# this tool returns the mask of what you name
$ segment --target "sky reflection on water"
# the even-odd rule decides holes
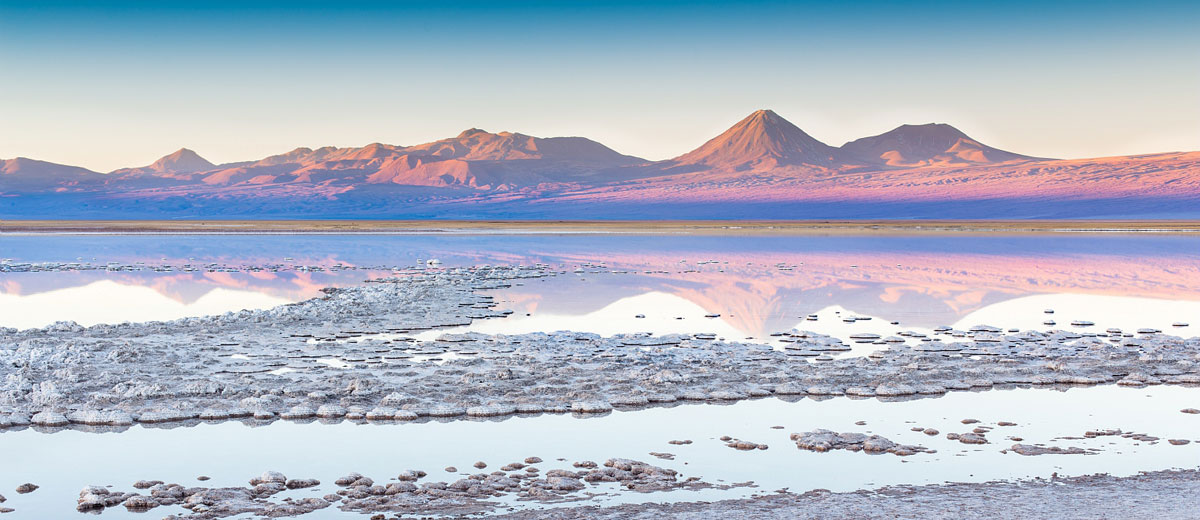
[[[435,257],[447,266],[548,263],[566,275],[505,290],[499,298],[517,313],[508,323],[485,324],[496,332],[566,327],[605,333],[621,330],[697,331],[703,314],[720,313],[720,320],[708,320],[708,331],[732,337],[757,337],[794,327],[816,330],[802,319],[813,312],[822,315],[821,324],[835,326],[845,314],[875,317],[872,322],[854,322],[855,331],[898,320],[902,330],[987,323],[1008,328],[1055,328],[1041,323],[1053,319],[1057,328],[1068,328],[1071,320],[1094,320],[1097,329],[1147,327],[1169,329],[1172,323],[1200,321],[1195,302],[1200,302],[1200,236],[1127,234],[795,236],[612,235],[14,235],[0,236],[0,255],[10,263],[67,262],[171,265],[174,271],[74,271],[47,273],[0,273],[0,325],[28,327],[68,318],[85,324],[123,320],[140,321],[262,307],[316,296],[320,287],[352,284],[390,272],[384,267],[411,266]],[[679,324],[656,323],[652,313],[688,315]],[[294,266],[331,266],[350,265],[354,270],[305,271]],[[233,268],[232,272],[205,270],[209,263]],[[623,320],[641,312],[647,319],[631,324]],[[1055,308],[1059,314],[1044,317],[1041,306]],[[271,270],[246,271],[251,266],[279,266]],[[587,262],[604,266],[575,271]],[[104,312],[88,312],[104,301]],[[613,270],[627,272],[619,275],[596,273]],[[541,320],[521,320],[526,312]]]

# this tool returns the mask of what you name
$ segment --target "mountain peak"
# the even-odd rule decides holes
[[[180,149],[162,158],[145,168],[151,171],[159,173],[190,173],[214,168],[215,165],[203,158],[195,152],[187,148],[180,148]]]
[[[749,118],[766,119],[776,119],[786,121],[780,116],[771,109],[760,109],[755,111],[748,116]]]
[[[739,170],[754,169],[767,169],[779,166],[794,165],[806,165],[829,166],[839,162],[839,150],[819,141],[774,112],[768,109],[761,109],[752,113],[724,132],[695,150],[673,160],[681,165],[703,165],[715,168],[731,168]]]
[[[481,134],[490,134],[486,131],[478,128],[470,128],[465,130],[458,135],[457,139],[469,138],[470,137]]]
[[[862,161],[902,167],[1000,163],[1018,160],[1028,160],[1033,158],[983,145],[952,126],[944,123],[928,123],[919,125],[905,124],[885,133],[852,141],[843,145],[841,149]]]

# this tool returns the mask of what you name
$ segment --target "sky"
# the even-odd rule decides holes
[[[1028,155],[1075,158],[1200,149],[1200,2],[885,2],[548,1],[536,2],[187,2],[0,0],[0,158],[29,157],[104,171],[147,164],[183,146],[216,163],[251,160],[305,146],[412,145],[449,137],[471,127],[541,136],[585,135],[624,153],[651,159],[669,159],[695,148],[758,108],[770,108],[822,141],[835,146],[906,123],[947,122],[986,144]]]

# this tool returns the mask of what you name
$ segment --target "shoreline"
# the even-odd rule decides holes
[[[699,502],[652,503],[605,506],[582,505],[497,514],[492,518],[508,520],[636,519],[640,520],[687,519],[710,517],[763,520],[838,518],[878,519],[904,518],[949,519],[973,518],[984,519],[1033,518],[1087,519],[1098,518],[1142,518],[1177,519],[1191,518],[1189,499],[1198,487],[1197,470],[1189,469],[1146,472],[1126,477],[1117,477],[1106,474],[985,482],[887,486],[876,489],[851,492],[808,491],[801,493],[782,490],[752,498]]]
[[[177,220],[0,220],[0,235],[39,234],[393,234],[681,234],[720,235],[926,234],[1146,233],[1191,234],[1200,232],[1200,220],[744,220],[510,220]]]
[[[0,426],[123,426],[196,420],[350,418],[373,413],[381,419],[499,417],[525,413],[607,413],[617,407],[634,407],[683,401],[731,402],[772,395],[823,398],[842,396],[903,399],[1006,386],[1200,384],[1200,372],[1191,363],[1199,339],[1154,333],[1135,338],[1088,338],[1064,331],[1005,333],[990,327],[917,346],[895,346],[863,358],[832,358],[829,353],[850,350],[832,337],[796,332],[792,346],[779,351],[768,345],[705,339],[683,334],[657,336],[564,333],[493,336],[478,333],[448,334],[431,342],[388,337],[506,316],[513,311],[499,309],[494,297],[479,292],[556,274],[547,268],[489,267],[404,271],[357,285],[324,291],[322,296],[269,309],[159,322],[82,326],[67,321],[36,329],[0,329],[0,341],[18,347],[0,351],[0,361],[26,368],[29,381],[53,383],[54,392],[22,393],[16,382],[0,385]],[[206,338],[190,343],[196,352],[166,375],[159,366],[180,352],[174,346],[202,331]],[[470,356],[472,361],[450,367],[411,360],[422,355]],[[460,369],[486,380],[497,369],[507,376],[488,386],[463,385]],[[89,397],[117,386],[125,389],[120,403],[92,402]],[[334,357],[353,369],[349,387],[341,377],[324,378],[344,369],[314,360]],[[85,366],[97,376],[75,381],[61,375]],[[694,368],[700,365],[729,368],[720,378]],[[418,381],[428,384],[424,391],[392,392]],[[305,391],[279,396],[271,391],[281,385]],[[655,376],[645,379],[627,376],[631,366]],[[392,357],[392,363],[365,363],[381,354]],[[537,394],[522,394],[518,389],[541,385]],[[547,369],[564,375],[545,380]],[[919,373],[907,370],[914,362],[923,366]],[[596,385],[584,393],[577,390],[583,384]],[[596,348],[612,355],[595,357]],[[396,374],[397,367],[415,371]]]
[[[38,435],[67,430],[111,434],[132,429],[172,429],[235,421],[254,428],[278,422],[397,425],[436,422],[500,422],[523,415],[566,415],[599,418],[613,413],[703,403],[715,405],[769,398],[785,401],[872,398],[882,402],[935,398],[953,393],[1035,388],[1045,391],[1111,385],[1133,388],[1200,384],[1195,355],[1200,341],[1150,332],[1118,337],[1052,332],[1005,333],[999,327],[979,326],[912,347],[895,345],[865,357],[832,358],[847,347],[830,337],[794,331],[784,349],[685,335],[534,333],[508,336],[449,332],[432,341],[408,337],[412,333],[511,315],[488,291],[561,274],[552,269],[488,265],[467,268],[395,269],[393,275],[322,292],[322,296],[274,308],[168,321],[82,326],[63,321],[40,329],[0,329],[0,362],[21,371],[0,384],[0,435],[29,429]],[[356,473],[329,483],[329,474],[310,472],[324,479],[290,479],[270,470],[249,487],[229,487],[224,475],[210,488],[141,480],[128,492],[88,485],[77,496],[78,511],[184,506],[200,519],[248,513],[279,517],[367,514],[485,514],[513,520],[721,517],[751,519],[816,518],[962,518],[1052,517],[1087,519],[1121,501],[1124,515],[1187,519],[1187,500],[1196,493],[1195,467],[1176,467],[1129,476],[1087,475],[941,484],[900,484],[838,492],[816,489],[797,494],[782,486],[773,494],[706,501],[674,500],[604,504],[588,503],[594,492],[651,492],[745,486],[740,481],[702,480],[685,460],[660,467],[633,459],[611,459],[603,465],[561,457],[541,469],[494,465],[493,473],[460,472],[461,464],[380,485]],[[1025,424],[1021,417],[985,417],[946,424],[920,431],[935,451],[988,443],[1005,455],[1083,454],[1082,448],[1030,454],[1007,442],[1027,442],[991,428]],[[726,439],[711,432],[681,429],[651,438]],[[1103,433],[1155,444],[1159,437],[1105,429]],[[279,500],[284,489],[310,489],[308,497]],[[753,440],[775,442],[788,431],[782,424],[772,438],[761,432]],[[590,486],[602,482],[618,482],[620,491]],[[1165,414],[1196,412],[1176,403]],[[528,509],[494,501],[534,502]],[[74,498],[48,485],[45,493]],[[909,413],[905,424],[924,417]]]

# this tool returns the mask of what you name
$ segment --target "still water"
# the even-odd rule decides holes
[[[1004,328],[1100,332],[1113,327],[1129,332],[1145,327],[1185,336],[1200,324],[1200,237],[1187,235],[1114,234],[801,236],[411,234],[407,235],[0,235],[0,326],[24,328],[70,319],[82,324],[157,320],[267,307],[317,296],[321,287],[347,285],[436,259],[443,266],[546,263],[563,274],[517,286],[495,294],[504,307],[515,311],[512,318],[477,323],[474,331],[508,333],[569,329],[609,334],[620,332],[712,332],[728,339],[754,338],[765,342],[771,333],[796,328],[838,336],[867,331],[890,336],[902,331],[926,332],[937,326],[963,328],[982,323]]]
[[[294,496],[320,496],[338,489],[331,481],[353,470],[385,483],[404,470],[421,469],[430,473],[424,481],[453,481],[476,471],[470,465],[483,460],[492,468],[535,455],[545,460],[540,469],[571,469],[571,462],[619,457],[646,461],[718,484],[753,482],[755,487],[643,494],[621,493],[611,486],[588,489],[608,493],[588,504],[710,500],[742,497],[787,488],[798,493],[819,488],[843,492],[899,484],[922,484],[1109,473],[1126,476],[1142,471],[1193,467],[1200,462],[1200,416],[1179,413],[1180,409],[1200,402],[1200,389],[1168,386],[1135,389],[1107,386],[1065,390],[1019,389],[951,393],[941,397],[898,402],[846,398],[788,401],[770,398],[725,405],[691,404],[595,416],[545,415],[494,420],[381,424],[276,422],[255,428],[236,422],[170,428],[134,427],[120,433],[92,433],[68,430],[48,434],[30,429],[0,433],[1,488],[10,490],[27,480],[43,487],[30,495],[7,494],[18,518],[60,518],[74,515],[74,499],[83,485],[110,485],[127,492],[136,480],[152,479],[198,486],[197,475],[212,476],[206,487],[239,486],[266,470],[278,470],[293,478],[318,478],[325,485]],[[841,451],[818,453],[798,449],[788,435],[818,429],[879,434],[897,442],[920,445],[938,452],[903,456]],[[1016,442],[1009,437],[1020,437],[1023,443],[1089,449],[1091,454],[1026,456],[1004,451]],[[946,439],[944,433],[970,431],[975,426],[993,426],[986,445],[969,445]],[[1116,436],[1082,438],[1092,429],[1117,429],[1159,437],[1155,442]],[[770,446],[768,450],[736,451],[718,439],[725,435]],[[102,517],[146,517],[118,507],[105,510]],[[363,517],[329,508],[311,517]],[[176,506],[154,509],[150,515],[184,511]],[[942,434],[931,437],[912,428],[937,428]],[[671,453],[675,460],[657,460],[649,452]],[[1166,439],[1191,439],[1190,445],[1171,445]],[[689,445],[670,445],[669,440],[692,440]],[[461,469],[457,474],[441,470],[447,465]],[[979,424],[963,425],[962,419],[977,419]],[[1002,420],[1016,426],[996,426]]]
[[[501,334],[571,330],[604,334],[706,332],[730,340],[779,341],[770,334],[798,328],[851,340],[854,334],[872,333],[916,342],[943,326],[963,330],[981,323],[1007,329],[1063,329],[1085,334],[1136,334],[1137,329],[1154,328],[1173,335],[1193,336],[1200,325],[1200,236],[1128,234],[797,236],[411,234],[405,235],[0,235],[0,326],[26,328],[68,319],[83,324],[159,320],[268,307],[318,296],[322,287],[350,285],[403,268],[542,263],[553,267],[558,276],[526,280],[492,293],[501,308],[514,311],[508,318],[477,321],[459,329]],[[277,422],[257,428],[236,422],[169,428],[134,427],[118,433],[24,430],[0,432],[0,490],[31,480],[44,488],[27,496],[5,492],[16,519],[72,516],[78,490],[85,485],[111,485],[124,491],[139,478],[192,484],[200,474],[211,476],[213,486],[239,485],[268,469],[326,482],[312,497],[332,491],[331,480],[354,470],[383,481],[405,469],[425,469],[434,481],[459,478],[437,469],[452,465],[465,469],[478,459],[496,465],[535,455],[547,460],[542,470],[569,466],[571,461],[615,457],[641,459],[716,483],[754,482],[758,487],[643,495],[613,492],[595,502],[721,499],[785,488],[851,490],[890,485],[1020,478],[1195,467],[1200,460],[1199,416],[1178,413],[1181,408],[1200,406],[1200,389],[1184,387],[1008,389],[899,402],[839,398],[825,401],[762,399],[727,405],[684,405],[582,418],[554,414],[505,420],[377,424]],[[909,457],[842,452],[814,453],[798,450],[787,434],[818,428],[873,433],[938,451]],[[963,418],[1018,423],[991,431],[987,445],[967,446],[945,438],[944,433],[969,431]],[[1017,435],[1029,443],[1090,449],[1090,455],[1024,456],[1003,452]],[[1154,442],[1118,437],[1078,438],[1089,429],[1116,429],[1161,437]],[[766,451],[738,452],[716,439],[723,435],[771,445]],[[938,428],[944,435],[931,437],[911,430],[916,426]],[[655,460],[650,451],[674,453],[675,460]],[[139,516],[117,507],[103,517]],[[672,438],[694,440],[684,447],[666,444]],[[1164,442],[1172,438],[1194,441],[1181,447]],[[329,508],[314,518],[344,514]]]

